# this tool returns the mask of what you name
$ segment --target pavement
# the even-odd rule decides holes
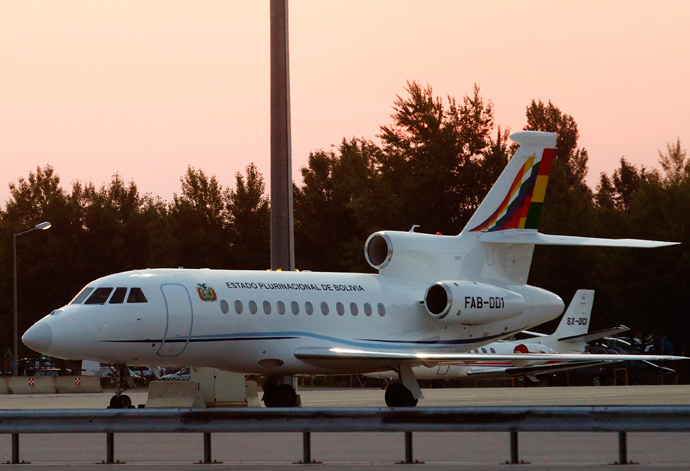
[[[303,439],[301,433],[242,433],[212,434],[213,464],[198,464],[203,458],[203,436],[199,434],[115,434],[115,457],[121,464],[102,464],[106,454],[106,438],[104,434],[28,434],[20,436],[20,457],[31,465],[4,465],[4,469],[36,469],[56,471],[80,469],[117,470],[236,470],[313,469],[317,467],[335,471],[355,469],[380,470],[420,469],[425,471],[454,469],[503,471],[512,466],[518,466],[520,470],[608,470],[618,457],[618,436],[613,433],[549,433],[527,432],[519,434],[520,459],[529,463],[506,465],[510,452],[509,433],[414,433],[414,458],[419,464],[403,464],[405,446],[403,433],[311,433],[311,456],[318,464],[301,464]],[[425,389],[422,406],[498,405],[690,405],[690,386],[667,386],[487,388]],[[615,467],[642,471],[662,469],[690,469],[690,450],[687,433],[628,433],[628,459],[639,464]],[[32,395],[0,395],[0,409],[47,409],[56,408],[101,409],[108,406],[112,392],[98,394]],[[384,391],[377,389],[307,389],[300,390],[303,407],[380,407],[384,405]],[[11,436],[3,434],[0,438],[0,460],[11,461]],[[134,404],[146,403],[146,390],[128,391]]]

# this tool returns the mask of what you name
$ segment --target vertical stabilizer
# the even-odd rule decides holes
[[[465,255],[461,276],[465,279],[488,279],[520,284],[526,284],[535,244],[492,243],[483,240],[482,235],[498,235],[508,231],[536,232],[545,195],[557,138],[555,133],[531,131],[522,131],[511,134],[511,139],[520,146],[460,235]]]
[[[478,209],[468,223],[465,230],[470,231],[486,231],[490,232],[511,229],[536,229],[540,216],[557,138],[555,133],[528,131],[522,131],[511,134],[510,138],[520,146]]]
[[[594,296],[594,291],[581,289],[577,291],[562,318],[555,332],[551,335],[542,339],[542,343],[563,353],[576,352],[584,352],[586,342],[581,337],[588,333],[589,329]]]

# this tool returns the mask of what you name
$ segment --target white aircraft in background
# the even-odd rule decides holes
[[[374,232],[365,243],[365,257],[378,274],[190,269],[146,269],[109,275],[89,283],[67,306],[53,311],[24,332],[23,343],[35,350],[57,358],[93,360],[118,365],[126,376],[124,365],[154,365],[206,367],[270,377],[264,387],[265,406],[296,406],[295,375],[352,374],[397,370],[400,381],[389,386],[384,397],[388,406],[414,406],[423,395],[411,367],[449,361],[508,360],[516,366],[535,360],[581,360],[582,354],[533,353],[489,354],[468,352],[558,317],[565,308],[560,296],[526,284],[535,244],[624,247],[659,247],[674,244],[667,242],[544,235],[536,230],[557,138],[555,133],[521,131],[510,136],[520,147],[463,231],[456,237],[396,231]],[[617,360],[619,355],[588,355],[593,360]],[[660,359],[659,355],[643,355],[636,359]],[[119,394],[111,402],[118,406]]]
[[[589,333],[589,328],[594,295],[594,290],[578,290],[572,300],[554,333],[550,335],[526,331],[521,333],[532,336],[532,338],[519,340],[500,340],[470,351],[470,353],[506,354],[517,353],[576,353],[585,355],[585,349],[588,342],[615,335],[628,331],[629,327],[621,326]],[[537,360],[516,367],[508,360],[488,360],[469,363],[461,361],[440,362],[434,367],[418,366],[412,367],[417,380],[460,379],[504,379],[525,376],[535,382],[539,382],[535,375],[578,368],[593,365],[586,355],[581,361]],[[397,373],[392,371],[365,374],[369,377],[388,380],[397,379]],[[627,360],[630,355],[624,355]]]

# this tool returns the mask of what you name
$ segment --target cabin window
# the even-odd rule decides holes
[[[487,348],[481,348],[482,353],[488,353],[486,349]]]
[[[258,309],[257,310],[257,305],[255,301],[251,300],[250,302],[249,300],[249,309],[251,314],[256,314]]]
[[[308,316],[313,314],[313,306],[311,302],[307,301],[305,304],[305,310]]]
[[[379,303],[377,307],[379,316],[383,317],[386,313],[385,306],[381,303]]]
[[[268,315],[270,314],[272,309],[269,301],[264,301],[263,303],[263,307],[264,313]]]
[[[353,316],[357,316],[359,312],[358,311],[358,307],[356,303],[352,302],[350,305],[350,311]]]
[[[224,314],[228,314],[229,310],[229,305],[227,301],[225,300],[221,300],[220,304],[221,312]]]
[[[336,310],[339,316],[343,316],[344,314],[344,307],[343,303],[339,302],[337,302],[336,305]]]
[[[321,311],[324,316],[328,315],[329,313],[329,307],[327,303],[325,302],[321,302]]]
[[[110,304],[122,304],[124,301],[127,290],[127,288],[123,287],[118,287],[113,294],[109,301]]]
[[[291,301],[291,308],[292,312],[294,315],[298,315],[299,313],[299,305],[297,302],[293,301],[292,303]]]
[[[284,302],[278,300],[277,305],[278,312],[280,315],[284,315],[286,311],[286,308]]]
[[[69,303],[71,304],[81,304],[91,293],[94,289],[93,287],[86,287],[80,291],[76,297]]]
[[[490,352],[492,353],[496,353],[495,349],[494,348],[490,348]]]
[[[147,298],[145,296],[143,292],[140,288],[131,288],[127,299],[127,303],[145,303],[147,302]]]
[[[372,314],[372,308],[370,304],[369,303],[365,303],[364,306],[364,311],[366,316],[371,316]]]
[[[236,300],[234,304],[236,313],[238,314],[242,314],[243,310],[243,304],[240,300]]]
[[[98,304],[105,304],[110,294],[113,290],[113,288],[97,288],[90,297],[86,300],[85,304],[89,305]]]

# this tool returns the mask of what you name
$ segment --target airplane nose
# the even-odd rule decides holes
[[[22,336],[22,342],[28,347],[40,353],[47,353],[47,351],[51,345],[53,335],[50,327],[45,321],[40,321],[28,329]]]

